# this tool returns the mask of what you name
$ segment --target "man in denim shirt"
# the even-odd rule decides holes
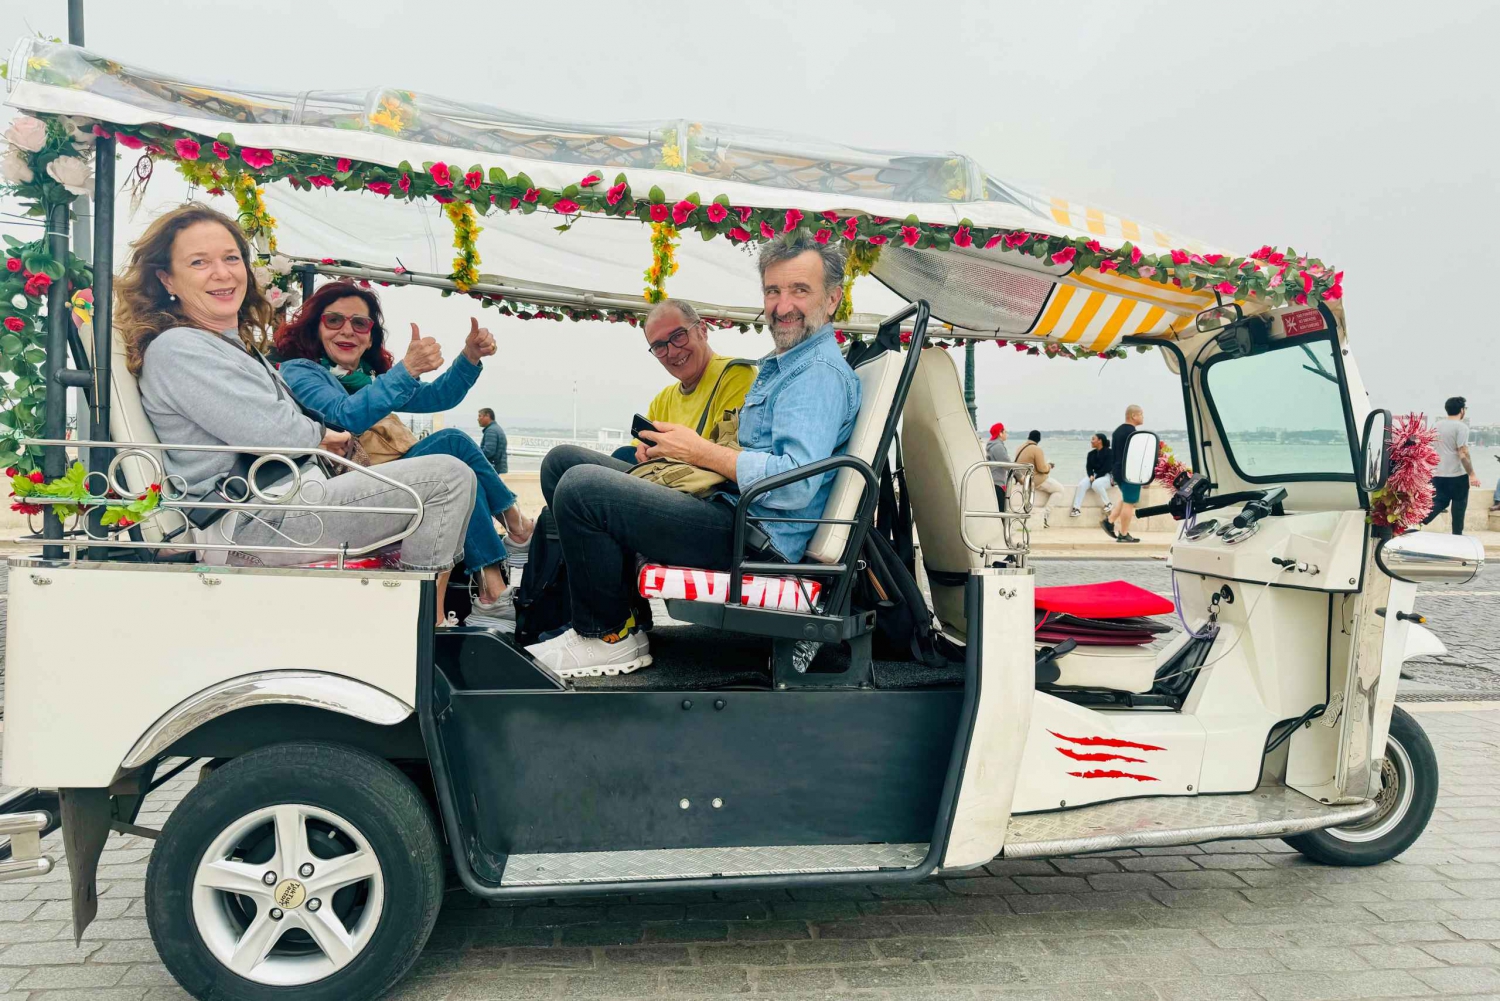
[[[560,636],[526,649],[564,677],[627,673],[652,663],[646,636],[635,624],[630,608],[635,554],[663,564],[724,570],[731,564],[735,496],[731,494],[702,499],[627,475],[627,463],[581,448],[563,446],[549,452],[542,465],[541,486],[555,517],[568,569],[573,626]],[[682,424],[658,423],[659,433],[643,432],[648,457],[671,457],[721,474],[743,490],[766,478],[796,469],[839,452],[851,434],[860,404],[860,383],[838,349],[829,321],[842,296],[844,253],[837,245],[818,244],[807,232],[797,231],[774,239],[760,250],[759,264],[765,311],[777,351],[763,360],[740,413],[739,451],[717,445]],[[834,479],[832,471],[773,490],[751,505],[750,517],[821,518]],[[773,554],[792,562],[800,560],[817,525],[762,521]]]

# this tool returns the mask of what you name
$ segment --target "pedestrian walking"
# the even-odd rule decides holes
[[[1470,488],[1478,488],[1480,482],[1473,465],[1468,445],[1469,437],[1465,397],[1455,396],[1445,401],[1444,408],[1448,418],[1438,422],[1436,428],[1438,435],[1436,445],[1439,461],[1432,479],[1435,491],[1433,508],[1423,523],[1430,523],[1451,506],[1452,534],[1462,535]]]
[[[481,451],[494,467],[496,472],[502,474],[508,472],[508,442],[504,431],[496,422],[494,411],[489,408],[483,408],[478,413],[477,419],[482,431],[480,447]]]
[[[1076,488],[1070,512],[1071,517],[1081,517],[1081,507],[1086,494],[1091,490],[1098,496],[1106,518],[1110,513],[1112,508],[1107,491],[1112,482],[1112,451],[1109,438],[1104,432],[1098,432],[1091,437],[1091,448],[1086,457],[1086,471]]]
[[[1011,462],[1006,443],[1008,437],[1004,424],[998,421],[990,428],[990,439],[986,447],[986,457],[991,462]],[[1006,486],[1009,476],[1009,471],[998,467],[991,467],[990,471],[993,481],[999,510],[1003,512],[1006,508]]]
[[[1144,420],[1143,410],[1139,405],[1133,404],[1126,408],[1125,420],[1114,432],[1111,440],[1112,464],[1111,473],[1121,492],[1121,503],[1105,516],[1101,524],[1106,533],[1121,543],[1140,543],[1140,539],[1130,534],[1135,508],[1140,498],[1141,486],[1127,483],[1124,476],[1124,465],[1127,441]]]

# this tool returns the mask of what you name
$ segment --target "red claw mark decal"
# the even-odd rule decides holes
[[[1162,747],[1113,738],[1099,737],[1075,737],[1063,735],[1049,730],[1051,734],[1059,739],[1086,746],[1096,746],[1120,748],[1131,748],[1144,751],[1151,751],[1166,750]]]
[[[1162,747],[1114,738],[1093,736],[1085,737],[1068,736],[1048,730],[1055,738],[1086,747],[1125,748],[1147,752],[1166,750]],[[1069,747],[1058,746],[1055,750],[1074,761],[1089,762],[1102,762],[1117,761],[1131,763],[1146,763],[1146,759],[1110,752],[1091,752],[1077,751]],[[1131,773],[1112,768],[1096,768],[1086,771],[1067,772],[1068,776],[1086,779],[1132,779],[1139,782],[1154,782],[1160,780],[1153,776]]]
[[[1077,761],[1094,762],[1120,761],[1134,763],[1145,763],[1145,759],[1137,758],[1124,755],[1101,752],[1078,752],[1066,747],[1058,747],[1058,751],[1068,757]]]
[[[1112,769],[1108,770],[1096,769],[1085,772],[1068,772],[1070,776],[1087,779],[1110,778],[1116,779],[1123,778],[1133,779],[1140,782],[1160,781],[1155,777],[1130,773]]]

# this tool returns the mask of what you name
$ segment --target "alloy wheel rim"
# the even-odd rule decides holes
[[[279,804],[248,813],[225,827],[201,857],[194,872],[191,906],[194,924],[203,942],[218,961],[238,976],[268,986],[299,986],[319,981],[345,968],[364,952],[378,927],[384,904],[384,875],[378,859],[363,833],[344,818],[326,809],[300,804]]]
[[[1413,766],[1409,755],[1403,745],[1393,737],[1389,737],[1385,756],[1381,771],[1382,788],[1376,799],[1379,809],[1372,817],[1358,824],[1327,829],[1330,834],[1342,841],[1353,843],[1366,843],[1375,841],[1391,833],[1407,814],[1414,797]]]

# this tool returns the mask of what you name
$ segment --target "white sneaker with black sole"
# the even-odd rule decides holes
[[[608,643],[601,639],[583,637],[572,628],[559,637],[526,647],[527,652],[562,678],[613,676],[631,673],[652,663],[648,640],[644,632],[638,629],[616,643]]]
[[[497,629],[502,632],[514,633],[516,626],[516,614],[514,604],[514,588],[508,588],[491,604],[476,600],[472,603],[471,612],[464,620],[465,626]]]

